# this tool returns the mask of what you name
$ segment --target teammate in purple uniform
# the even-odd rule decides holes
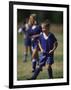
[[[26,24],[25,24],[21,27],[20,27],[18,31],[19,33],[22,32],[23,32],[24,42],[24,53],[23,62],[26,62],[27,60],[28,49],[30,52],[30,54],[32,54],[31,45],[31,39],[28,35],[28,31],[31,26],[31,25],[28,19],[26,19]]]
[[[29,18],[29,22],[31,23],[31,26],[28,31],[28,36],[32,37],[31,38],[31,41],[32,45],[31,43],[32,49],[32,68],[33,68],[32,72],[34,72],[36,68],[36,64],[38,60],[38,52],[37,48],[38,38],[41,32],[42,31],[40,26],[35,23],[37,23],[36,20],[36,14],[31,14]]]
[[[29,78],[33,80],[36,79],[38,75],[43,67],[43,65],[44,67],[47,62],[47,64],[48,68],[47,66],[48,77],[49,79],[53,78],[52,65],[54,62],[54,52],[57,47],[58,43],[57,44],[57,40],[54,35],[55,34],[53,34],[50,32],[49,31],[50,25],[48,20],[47,22],[43,22],[42,25],[42,33],[39,38],[38,42],[40,50],[41,50],[41,53],[39,57],[39,67],[37,68],[36,69],[31,78]]]

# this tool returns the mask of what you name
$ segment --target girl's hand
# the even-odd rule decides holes
[[[50,50],[49,53],[50,54],[54,52],[54,50]]]

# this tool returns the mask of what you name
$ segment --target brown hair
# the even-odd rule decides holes
[[[41,23],[45,25],[44,26],[49,28],[50,27],[50,23],[48,19],[45,21]]]
[[[36,14],[30,14],[30,16],[32,16],[36,21]]]

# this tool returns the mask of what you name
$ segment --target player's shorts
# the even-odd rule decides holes
[[[42,52],[39,56],[39,66],[42,66],[40,67],[45,66],[46,62],[46,55],[42,55],[44,54]]]
[[[54,62],[53,56],[49,56],[43,55],[41,54],[39,57],[39,64],[42,68],[43,65],[44,67],[46,63],[49,64],[53,64]]]
[[[27,46],[31,46],[31,39],[30,38],[26,38],[25,40],[24,38],[24,45]]]
[[[47,57],[46,60],[47,64],[53,64],[54,63],[54,59],[53,56],[49,56],[51,57]]]
[[[36,48],[38,47],[38,43],[39,42],[35,41],[34,42],[33,41],[31,45],[32,47],[32,51]]]

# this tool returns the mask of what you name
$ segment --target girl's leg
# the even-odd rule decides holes
[[[47,57],[43,58],[43,55],[40,55],[39,61],[40,59],[39,66],[38,68],[37,66],[32,76],[29,80],[31,80],[32,78],[32,80],[36,79],[40,72],[40,70],[41,72],[44,65],[45,67],[46,62],[46,58]]]
[[[39,64],[39,60],[38,49],[36,52],[36,57],[37,61],[36,62],[38,66]]]
[[[28,46],[28,50],[30,51],[31,60],[32,62],[32,53],[31,46]]]
[[[33,68],[32,72],[34,72],[36,68],[36,62],[37,60],[36,55],[37,51],[36,47],[33,51],[32,56],[32,70]]]
[[[40,66],[36,68],[31,78],[27,79],[30,80],[35,80],[39,74],[42,68],[41,66]]]
[[[24,57],[23,62],[26,62],[27,60],[27,59],[28,47],[24,46]]]
[[[53,77],[52,65],[50,64],[48,64],[47,73],[48,71],[48,78],[50,79],[54,78]]]

